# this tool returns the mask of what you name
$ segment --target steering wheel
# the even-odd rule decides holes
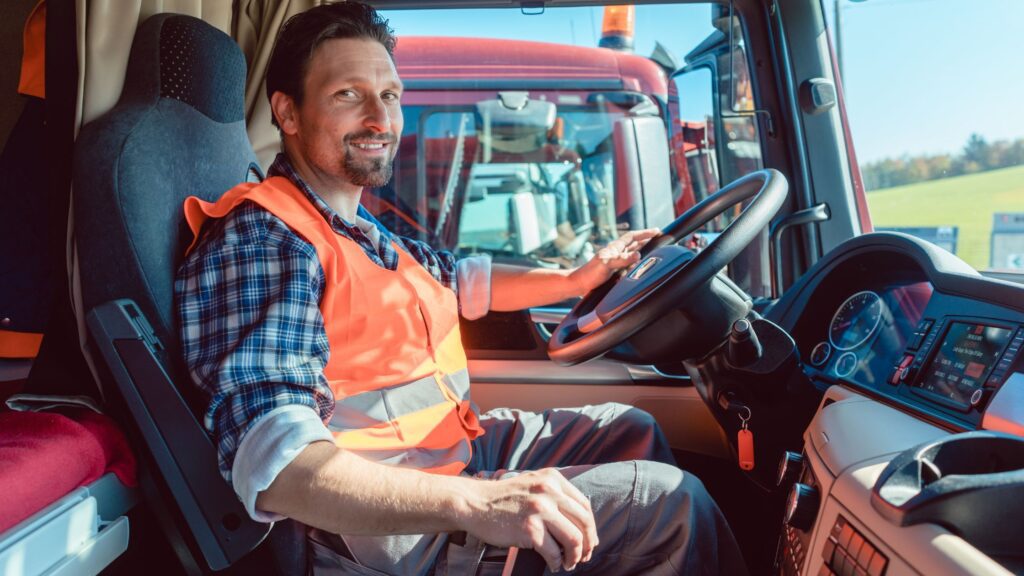
[[[629,270],[618,274],[579,301],[553,332],[548,342],[548,355],[554,361],[563,365],[574,365],[603,355],[673,310],[704,306],[705,299],[691,303],[691,298],[744,249],[767,225],[781,207],[788,193],[788,181],[778,170],[763,169],[741,177],[694,206],[663,229],[662,234],[650,242],[641,253],[641,260]],[[699,253],[695,253],[678,244],[720,214],[753,197],[740,215]],[[691,322],[677,329],[690,330],[700,328],[701,322]]]

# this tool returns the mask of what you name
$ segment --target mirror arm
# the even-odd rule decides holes
[[[736,83],[734,71],[735,70],[734,57],[737,47],[734,36],[735,26],[734,0],[730,0],[729,5],[729,32],[728,36],[729,64],[729,87],[730,91],[729,98],[729,114],[723,113],[722,118],[734,117],[753,116],[760,115],[764,117],[766,130],[769,137],[774,137],[776,134],[772,114],[766,109],[755,108],[751,110],[740,110],[736,109]]]
[[[771,299],[776,300],[784,290],[782,283],[782,262],[781,258],[782,236],[785,231],[794,226],[800,226],[812,223],[827,221],[832,217],[827,203],[821,203],[778,219],[771,224],[769,232],[770,240],[769,248],[770,252],[769,259],[771,263],[770,276]]]

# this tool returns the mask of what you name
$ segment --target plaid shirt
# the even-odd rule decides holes
[[[220,471],[230,484],[233,461],[243,435],[262,416],[284,405],[305,405],[317,411],[323,421],[329,421],[336,402],[323,374],[330,352],[319,304],[324,291],[325,277],[314,247],[291,230],[281,220],[252,202],[244,202],[223,218],[209,223],[202,232],[202,238],[180,267],[174,284],[184,356],[192,378],[210,400],[203,423],[216,442]],[[395,271],[399,258],[392,241],[406,251],[443,285],[456,290],[456,257],[448,251],[435,251],[423,242],[393,235],[360,205],[357,215],[374,223],[381,235],[378,246],[358,227],[339,217],[296,173],[284,154],[278,155],[268,174],[287,177],[301,189],[337,233],[356,242],[373,263]]]

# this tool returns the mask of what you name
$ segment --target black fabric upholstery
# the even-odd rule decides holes
[[[245,58],[232,39],[199,19],[181,15],[163,14],[149,18],[139,29],[131,52],[123,94],[112,111],[83,128],[75,146],[74,187],[75,240],[80,262],[82,300],[86,312],[109,301],[128,297],[137,303],[165,347],[163,364],[196,412],[201,411],[180,354],[174,314],[173,278],[191,236],[184,222],[182,203],[189,194],[213,201],[236,184],[261,176],[246,130],[244,118]],[[302,527],[287,521],[272,532],[268,542],[244,560],[249,574],[257,562],[261,573],[301,574],[306,570],[305,541]]]
[[[76,145],[74,194],[76,230],[89,230],[75,236],[82,264],[82,293],[85,310],[115,298],[133,298],[140,306],[170,350],[172,359],[178,357],[173,317],[173,277],[190,237],[182,219],[182,203],[189,194],[212,200],[236,184],[245,181],[256,159],[247,136],[244,118],[245,59],[233,40],[198,19],[180,15],[158,15],[146,21],[140,28],[130,58],[124,91],[117,107],[83,129]],[[174,55],[180,47],[184,55]]]
[[[210,50],[217,50],[219,42],[223,42],[225,37],[212,28],[192,26],[190,21],[183,18],[170,18],[164,24],[159,37],[160,97],[173,98],[191,106],[214,121],[228,123],[244,119],[244,98],[238,98],[235,90],[240,80],[243,93],[245,79],[244,68],[237,68],[237,58],[206,58]],[[208,90],[211,85],[223,84],[232,90]]]

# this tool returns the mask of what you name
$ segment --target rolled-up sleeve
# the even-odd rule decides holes
[[[461,315],[470,320],[478,319],[489,313],[491,298],[491,258],[489,254],[476,255],[459,259],[451,251],[434,249],[424,242],[404,237],[396,237],[407,252],[429,272],[438,282],[454,291],[457,296]]]
[[[456,266],[457,281],[459,286],[458,296],[461,315],[469,320],[475,320],[484,316],[490,311],[491,299],[491,256],[486,254],[464,258],[457,261]]]

